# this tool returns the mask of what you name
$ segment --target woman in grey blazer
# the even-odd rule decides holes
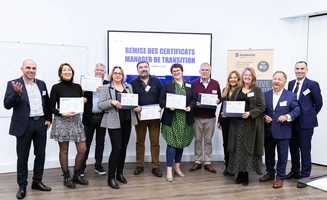
[[[138,106],[132,110],[128,110],[122,109],[121,103],[117,99],[118,93],[133,93],[132,85],[123,82],[125,78],[124,72],[122,68],[116,65],[112,70],[109,76],[110,83],[101,87],[101,89],[98,104],[98,108],[105,111],[102,119],[101,126],[108,129],[110,139],[111,143],[112,149],[109,159],[108,174],[108,185],[112,188],[119,189],[119,185],[117,183],[115,179],[116,174],[116,179],[122,183],[126,184],[127,182],[123,175],[123,170],[125,162],[126,155],[126,151],[130,136],[132,126],[137,124],[136,112],[140,112],[142,107]]]

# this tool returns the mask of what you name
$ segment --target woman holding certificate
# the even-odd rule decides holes
[[[229,118],[225,117],[222,117],[223,105],[225,103],[222,103],[221,106],[219,114],[217,128],[222,131],[223,142],[224,152],[225,169],[223,173],[224,177],[228,175],[233,177],[234,173],[229,173],[227,169],[228,168],[229,158],[228,146]],[[222,102],[226,101],[229,101],[230,97],[231,97],[232,93],[237,86],[241,86],[242,82],[241,81],[241,77],[238,71],[231,71],[228,76],[226,86],[223,90],[222,98]]]
[[[72,67],[68,63],[64,63],[60,65],[58,71],[58,75],[61,81],[57,84],[53,85],[50,95],[50,109],[54,115],[50,138],[58,142],[60,150],[59,155],[60,164],[63,172],[64,180],[63,184],[67,187],[72,189],[76,187],[75,184],[76,183],[83,185],[87,185],[88,181],[84,180],[81,176],[80,168],[84,160],[86,149],[86,138],[79,111],[67,112],[63,112],[64,107],[68,107],[69,101],[73,99],[80,100],[85,102],[85,98],[82,99],[82,89],[80,85],[73,83],[74,71]],[[75,142],[77,153],[75,160],[74,174],[72,179],[68,168],[68,158],[69,142]],[[61,98],[67,98],[67,102],[60,101]]]
[[[123,175],[123,171],[125,162],[127,145],[128,145],[132,126],[136,125],[137,121],[136,112],[141,112],[141,106],[136,106],[133,108],[126,109],[122,109],[122,98],[118,102],[118,97],[125,93],[133,93],[132,85],[123,82],[125,79],[125,75],[123,70],[120,66],[115,66],[111,71],[109,75],[109,79],[110,83],[102,86],[101,89],[98,103],[98,107],[100,110],[104,110],[104,115],[102,119],[101,126],[108,129],[110,139],[111,143],[112,149],[109,159],[108,174],[108,184],[111,188],[115,189],[119,189],[119,185],[117,184],[116,179],[120,182],[126,184],[127,181]]]
[[[196,97],[195,92],[191,83],[184,80],[182,74],[183,76],[183,66],[180,64],[173,64],[170,69],[171,73],[173,76],[173,80],[165,82],[160,95],[160,105],[164,110],[161,120],[162,124],[162,136],[166,141],[167,145],[166,154],[167,176],[167,180],[172,183],[173,179],[173,162],[175,161],[174,169],[177,175],[183,177],[185,176],[180,169],[180,163],[182,158],[183,148],[189,146],[194,137],[193,132],[193,122],[194,124],[193,109],[196,104]]]
[[[241,118],[230,117],[229,130],[228,150],[230,153],[230,159],[228,167],[229,173],[239,173],[234,184],[241,184],[244,186],[248,185],[249,181],[248,172],[255,171],[259,174],[262,174],[262,160],[264,140],[264,123],[262,114],[266,107],[263,93],[260,87],[256,83],[256,75],[254,69],[247,67],[242,73],[242,86],[235,88],[230,98],[230,101],[245,101],[245,111]]]

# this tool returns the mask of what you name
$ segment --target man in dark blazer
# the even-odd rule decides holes
[[[289,141],[291,137],[292,133],[292,125],[290,122],[300,115],[300,108],[296,98],[296,95],[290,91],[284,89],[286,83],[287,77],[285,73],[281,71],[277,71],[273,76],[273,89],[268,91],[264,93],[266,106],[266,109],[263,114],[265,122],[265,156],[266,168],[267,174],[259,179],[260,182],[264,182],[274,180],[273,188],[277,189],[283,187],[283,180],[286,176],[286,169],[288,154],[288,149]],[[275,171],[275,151],[277,145],[278,160],[277,165]],[[277,171],[276,181],[275,179],[275,175]]]
[[[292,166],[291,171],[286,178],[289,179],[294,178],[296,179],[309,177],[311,172],[311,141],[315,127],[319,126],[318,125],[317,115],[321,109],[323,104],[321,92],[318,82],[306,78],[307,70],[308,72],[307,63],[303,61],[300,61],[295,64],[295,70],[296,79],[289,82],[288,86],[288,90],[293,92],[297,94],[297,98],[301,109],[301,113],[297,119],[293,123],[293,130],[292,137],[290,141],[290,149]],[[297,187],[300,188],[305,188],[307,185],[298,182]],[[301,159],[302,165],[300,171],[300,154],[299,149],[301,152]]]
[[[94,131],[96,131],[95,155],[94,171],[101,175],[105,175],[106,173],[102,166],[103,153],[104,149],[106,130],[105,128],[100,127],[103,115],[103,111],[99,110],[97,106],[99,95],[101,89],[100,85],[96,90],[96,92],[88,91],[84,91],[84,97],[88,100],[84,105],[83,119],[82,120],[84,126],[84,130],[86,135],[86,142],[87,150],[85,156],[84,162],[81,168],[81,176],[84,176],[84,172],[86,167],[86,162],[88,158],[89,153],[94,134]],[[106,68],[103,64],[99,63],[95,67],[94,72],[94,76],[102,79],[102,84],[104,85],[109,83],[109,81],[103,79],[106,73]]]
[[[23,62],[21,69],[23,76],[17,79],[8,82],[4,100],[4,106],[7,110],[13,108],[13,113],[11,119],[9,134],[17,137],[16,138],[17,166],[17,182],[19,186],[19,189],[16,195],[17,199],[23,199],[26,195],[26,190],[28,175],[28,159],[32,140],[33,142],[35,159],[34,162],[33,176],[32,189],[37,189],[43,191],[51,191],[51,188],[43,184],[42,180],[44,168],[46,143],[47,137],[47,129],[51,126],[52,116],[48,108],[49,100],[48,91],[44,82],[35,78],[36,72],[36,64],[32,59],[28,59]]]

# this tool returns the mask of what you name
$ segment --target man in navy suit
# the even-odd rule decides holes
[[[271,180],[275,180],[273,187],[275,189],[283,187],[283,180],[286,176],[286,169],[288,153],[288,149],[289,141],[291,137],[292,133],[292,125],[290,122],[300,115],[300,108],[296,98],[295,94],[289,91],[284,89],[286,83],[287,77],[285,73],[281,71],[276,71],[273,77],[273,89],[268,91],[263,94],[265,95],[266,109],[264,113],[263,112],[265,124],[265,154],[266,168],[267,174],[259,179],[260,182],[266,182]],[[277,165],[275,171],[275,149],[277,145],[278,160]],[[275,175],[277,171],[276,181],[275,179]]]
[[[319,126],[318,125],[317,115],[321,109],[323,104],[321,92],[318,82],[305,78],[308,70],[307,63],[303,61],[300,61],[295,64],[295,70],[296,79],[289,82],[288,86],[288,90],[294,92],[297,96],[298,101],[301,109],[301,113],[297,119],[293,123],[293,128],[292,137],[290,141],[290,146],[291,160],[292,164],[291,171],[286,177],[288,179],[294,178],[296,179],[309,177],[311,172],[311,141],[315,127]],[[300,188],[305,188],[307,185],[298,182],[297,187]],[[301,159],[302,165],[300,171],[300,152],[301,150]]]
[[[103,169],[102,164],[103,154],[105,141],[106,129],[100,126],[102,119],[104,111],[98,109],[97,105],[99,98],[99,94],[101,89],[100,85],[96,90],[96,92],[88,91],[84,91],[84,96],[87,100],[84,106],[83,119],[82,121],[84,126],[84,130],[86,135],[86,142],[87,150],[85,154],[85,158],[83,164],[81,168],[81,176],[84,176],[84,172],[86,167],[86,162],[88,158],[90,148],[93,138],[95,130],[96,132],[95,155],[95,159],[94,170],[101,175],[105,175],[106,171]],[[103,64],[99,63],[95,67],[94,72],[94,76],[102,79],[102,84],[104,85],[109,83],[109,81],[103,79],[106,72],[106,68]]]
[[[49,100],[46,84],[42,80],[35,79],[36,71],[36,63],[32,60],[28,59],[23,62],[21,69],[23,76],[17,79],[8,82],[4,100],[4,107],[7,109],[13,109],[9,133],[11,135],[16,136],[17,168],[17,182],[19,186],[19,189],[16,195],[17,199],[23,199],[26,195],[26,190],[28,174],[28,159],[32,140],[33,142],[35,159],[34,162],[32,189],[37,189],[43,191],[51,191],[51,188],[42,183],[42,178],[44,169],[45,155],[45,151],[47,136],[47,129],[51,126],[52,116],[48,108]]]

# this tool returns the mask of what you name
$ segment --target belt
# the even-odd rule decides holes
[[[33,117],[29,117],[29,120],[35,120],[36,121],[42,118],[43,117],[45,116],[35,116]]]
[[[102,116],[104,114],[102,113],[92,113],[92,115],[97,116]]]

